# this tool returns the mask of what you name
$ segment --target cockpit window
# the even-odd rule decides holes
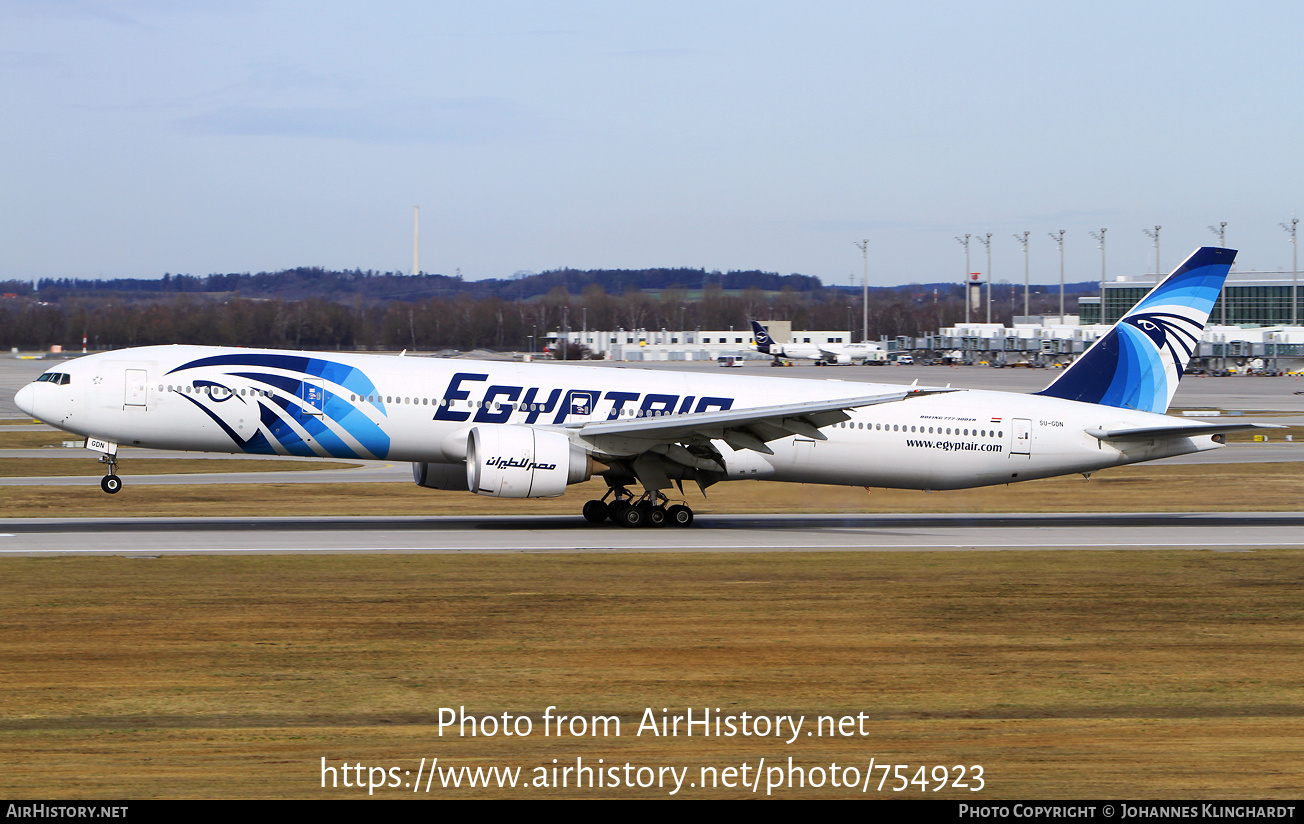
[[[70,382],[70,375],[66,373],[57,373],[47,372],[39,376],[35,382],[52,382],[58,385],[68,385]]]

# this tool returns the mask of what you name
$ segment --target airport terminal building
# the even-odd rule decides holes
[[[1011,325],[982,323],[959,324],[917,337],[903,336],[880,341],[889,352],[908,353],[924,361],[1046,366],[1065,364],[1088,348],[1156,285],[1155,275],[1121,276],[1103,284],[1102,295],[1079,298],[1079,315],[1016,317]],[[1232,272],[1214,308],[1191,366],[1218,372],[1245,368],[1287,372],[1304,365],[1304,292],[1293,273]],[[593,355],[617,361],[702,361],[731,356],[764,359],[745,325],[724,330],[573,330],[548,334],[550,348],[563,341],[588,348]],[[763,321],[777,343],[839,344],[853,342],[849,330],[792,330],[790,321]]]
[[[1304,291],[1299,288],[1298,277],[1295,273],[1240,272],[1232,271],[1211,314],[1209,323],[1223,326],[1256,327],[1298,325],[1304,321]],[[1102,293],[1099,297],[1084,297],[1079,299],[1079,316],[1083,325],[1103,324],[1112,325],[1156,285],[1158,279],[1154,275],[1119,276],[1103,284]]]
[[[723,357],[741,357],[765,359],[769,357],[755,350],[755,342],[749,326],[744,325],[726,330],[657,330],[637,329],[553,331],[546,338],[549,351],[566,341],[572,346],[582,346],[603,359],[629,362],[650,361],[708,361]],[[845,330],[793,331],[790,321],[767,320],[762,322],[777,343],[845,344],[851,341],[851,334]]]
[[[1221,371],[1247,368],[1284,372],[1304,365],[1304,295],[1295,273],[1231,272],[1213,309],[1192,362],[1193,368]],[[1144,297],[1159,281],[1155,275],[1121,276],[1102,284],[1100,296],[1078,298],[1079,315],[1016,317],[1011,328],[998,324],[965,324],[939,330],[937,335],[913,339],[901,338],[889,343],[895,349],[920,349],[930,352],[948,350],[963,362],[1062,364],[1084,351]]]

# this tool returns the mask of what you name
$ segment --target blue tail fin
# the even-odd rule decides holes
[[[1229,248],[1201,247],[1170,274],[1044,390],[1035,394],[1164,414],[1169,405],[1237,253]]]
[[[770,354],[770,349],[773,343],[772,339],[765,328],[758,322],[752,319],[751,324],[752,328],[757,350],[766,354]]]

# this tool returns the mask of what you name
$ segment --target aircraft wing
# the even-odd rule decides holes
[[[1214,424],[1193,422],[1151,427],[1107,429],[1094,428],[1085,430],[1088,434],[1101,440],[1117,440],[1121,441],[1187,437],[1223,434],[1254,429],[1285,428],[1280,425],[1245,423]]]
[[[887,393],[836,399],[688,414],[619,419],[570,425],[563,428],[600,447],[622,442],[631,445],[620,451],[633,448],[636,442],[642,442],[647,449],[655,444],[670,444],[680,442],[723,440],[735,449],[750,449],[767,454],[774,454],[765,442],[796,435],[817,440],[828,440],[818,428],[849,420],[846,410],[958,390],[947,388],[926,388],[911,386]]]

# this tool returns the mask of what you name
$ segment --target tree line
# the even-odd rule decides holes
[[[592,281],[576,293],[558,284],[539,297],[519,299],[463,293],[412,300],[334,300],[316,296],[299,299],[253,297],[189,291],[138,298],[75,295],[49,302],[44,287],[38,290],[41,299],[3,289],[17,296],[0,298],[0,346],[31,350],[60,345],[68,349],[80,348],[83,334],[92,350],[172,343],[306,349],[490,349],[513,350],[541,349],[546,334],[561,329],[747,329],[749,320],[791,320],[794,329],[850,329],[853,338],[861,338],[861,293],[839,288],[765,290],[755,286],[735,291],[710,283],[693,291],[673,286],[654,294],[630,287],[616,295]],[[965,320],[961,285],[880,288],[870,291],[868,338],[919,336]],[[1007,323],[1024,308],[1022,287],[1000,284],[994,290],[993,321]],[[1059,292],[1042,287],[1032,297],[1032,314],[1057,312]],[[1067,309],[1075,311],[1076,294]],[[986,318],[984,308],[974,319]]]
[[[795,274],[787,275],[753,270],[722,272],[690,268],[657,268],[641,270],[587,270],[561,269],[538,273],[522,273],[516,278],[467,281],[460,276],[423,273],[414,275],[368,270],[331,271],[318,267],[301,267],[275,272],[210,274],[202,277],[167,273],[161,279],[121,278],[110,279],[40,278],[34,285],[24,281],[0,282],[0,293],[35,294],[49,303],[76,298],[159,298],[179,294],[235,294],[242,297],[299,300],[316,297],[346,302],[358,297],[365,302],[410,301],[466,295],[476,298],[498,297],[510,300],[526,300],[543,296],[558,288],[578,295],[592,285],[617,295],[630,291],[660,291],[666,289],[704,290],[709,286],[735,291],[753,288],[765,290],[817,291],[824,288],[818,277]]]

